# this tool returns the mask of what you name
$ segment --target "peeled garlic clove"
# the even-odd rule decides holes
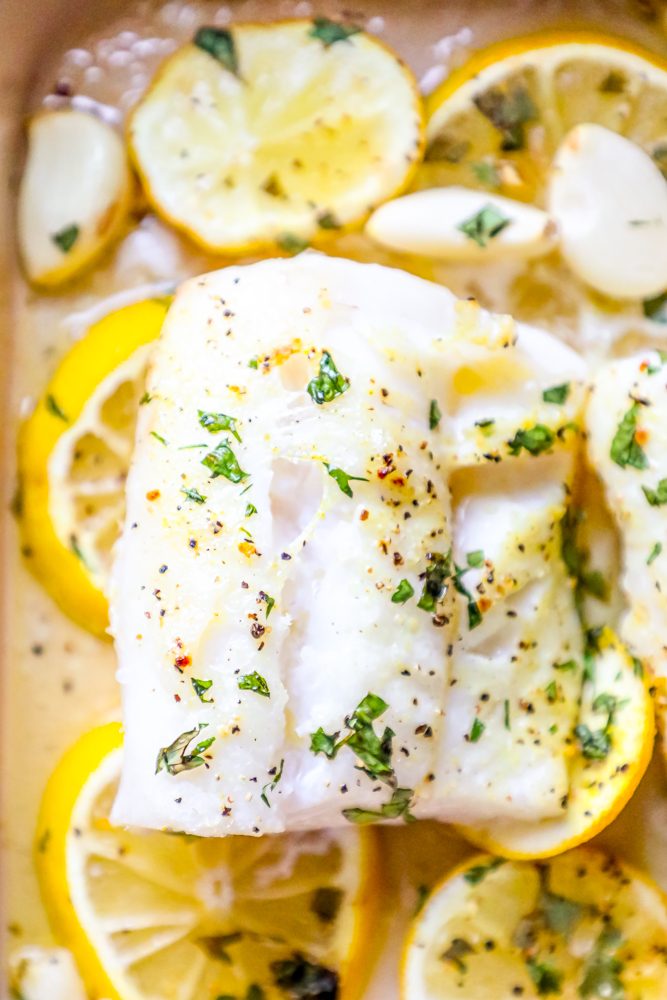
[[[546,213],[534,207],[511,199],[457,186],[424,190],[401,197],[384,204],[373,213],[366,226],[366,233],[380,245],[396,251],[424,255],[455,262],[507,259],[527,259],[548,253],[556,243],[556,228]]]
[[[563,141],[556,155],[549,180],[548,206],[560,229],[563,256],[574,273],[597,291],[618,299],[645,299],[661,293],[667,286],[667,183],[652,158],[633,142],[606,128],[591,124],[582,124],[572,129]]]
[[[53,287],[71,278],[94,260],[117,234],[128,212],[131,196],[131,175],[122,138],[114,129],[93,115],[74,110],[40,112],[29,122],[27,162],[20,186],[18,213],[18,235],[20,251],[25,271],[30,281],[39,286]]]

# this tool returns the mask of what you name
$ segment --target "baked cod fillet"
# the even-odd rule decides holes
[[[557,533],[571,474],[582,370],[578,357],[547,335],[515,325],[418,278],[387,268],[308,254],[227,269],[189,281],[177,294],[153,357],[127,489],[127,518],[113,572],[111,603],[124,705],[125,761],[113,822],[211,835],[265,833],[425,815],[469,823],[494,815],[549,817],[560,811],[568,789],[567,743],[576,722],[581,673],[554,674],[554,663],[580,656],[580,632],[560,557]],[[557,676],[557,693],[544,687]]]

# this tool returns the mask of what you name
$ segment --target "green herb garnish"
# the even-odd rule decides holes
[[[485,559],[483,550],[473,550],[475,551],[468,552],[466,556],[467,565],[471,568],[481,568],[484,564]]]
[[[655,490],[642,485],[641,488],[648,502],[652,506],[660,506],[667,503],[667,478],[664,478],[659,481]]]
[[[69,423],[69,419],[60,406],[52,394],[48,394],[45,398],[45,406],[48,412],[52,415],[66,423]]]
[[[445,592],[447,580],[451,577],[452,568],[451,563],[451,553],[444,554],[433,552],[427,554],[428,566],[423,575],[424,581],[422,593],[417,606],[422,610],[431,613],[435,612],[438,602]]]
[[[604,1000],[626,1000],[626,992],[620,974],[623,970],[623,963],[617,958],[615,953],[621,942],[620,933],[613,927],[607,927],[600,935],[593,952],[586,964],[583,978],[579,988],[579,995],[586,1000],[590,998],[604,998]]]
[[[639,469],[645,469],[648,465],[646,454],[636,439],[637,420],[640,409],[638,402],[634,401],[626,412],[619,424],[611,444],[610,456],[614,462],[622,468],[629,466]]]
[[[393,783],[394,771],[391,763],[392,743],[394,732],[386,726],[381,736],[374,731],[373,723],[390,707],[381,697],[369,692],[359,704],[351,715],[345,718],[344,723],[349,732],[339,740],[339,732],[329,735],[320,727],[311,737],[310,750],[315,754],[322,752],[330,759],[334,759],[339,751],[346,745],[350,748],[363,765],[359,768],[371,778],[380,780],[386,783]]]
[[[249,517],[257,513],[257,509],[255,505],[251,503],[247,503],[245,511],[245,517]]]
[[[196,727],[179,735],[172,744],[159,750],[156,760],[155,774],[164,769],[171,775],[176,775],[183,771],[192,769],[207,764],[202,754],[215,742],[215,737],[209,737],[200,741],[188,753],[188,747],[209,723],[198,723]]]
[[[339,993],[339,977],[337,972],[320,965],[314,964],[304,957],[301,953],[295,952],[291,958],[274,961],[269,965],[276,984],[289,1000],[337,1000]]]
[[[256,671],[243,675],[238,679],[238,688],[241,690],[247,690],[252,691],[264,697],[270,698],[270,692],[268,684],[265,678]]]
[[[463,959],[468,955],[474,954],[475,950],[465,939],[459,937],[455,937],[447,949],[441,955],[441,960],[450,962],[462,973],[467,973],[467,966]]]
[[[402,579],[399,583],[391,598],[392,603],[399,604],[405,604],[414,594],[414,589],[407,579]]]
[[[64,253],[69,253],[74,246],[80,234],[80,227],[75,223],[65,227],[51,236],[52,242]]]
[[[181,491],[187,498],[198,504],[205,504],[207,497],[203,495],[195,488],[182,488]]]
[[[201,463],[210,470],[212,479],[222,476],[234,483],[239,483],[248,478],[248,474],[241,469],[237,459],[226,438],[206,455]]]
[[[208,27],[202,27],[197,32],[193,40],[195,45],[218,61],[222,66],[236,76],[239,75],[239,63],[233,36],[230,30]]]
[[[205,696],[205,694],[212,686],[212,680],[202,680],[193,677],[191,680],[192,685],[196,694],[203,703],[211,703],[213,699]]]
[[[308,248],[309,244],[307,240],[294,233],[285,232],[276,237],[276,243],[279,248],[285,252],[294,255],[301,253]]]
[[[406,823],[415,822],[415,817],[409,812],[414,790],[406,788],[395,788],[389,802],[382,805],[378,811],[356,808],[343,809],[342,814],[347,821],[362,825],[366,825],[382,819],[393,819],[402,818]]]
[[[151,431],[150,434],[164,446],[167,446],[167,442],[165,438],[156,431]]]
[[[532,427],[518,430],[512,440],[508,442],[509,451],[512,456],[517,456],[521,453],[522,449],[535,456],[547,451],[552,447],[555,437],[553,431],[544,425],[537,424]]]
[[[527,964],[528,970],[537,992],[539,996],[544,996],[556,994],[561,994],[561,987],[563,978],[563,974],[547,963],[542,963],[532,959],[528,959]]]
[[[511,224],[512,220],[503,214],[494,206],[489,204],[470,217],[461,222],[456,228],[482,248],[485,248],[490,240],[498,236],[505,228]]]
[[[429,428],[432,430],[436,429],[439,425],[442,415],[440,408],[436,399],[431,399],[429,407]]]
[[[274,775],[271,781],[267,783],[263,786],[260,798],[268,808],[271,808],[268,795],[275,790],[282,777],[284,765],[284,759],[281,759],[279,766],[274,766],[268,773]]]
[[[353,492],[349,484],[352,481],[368,482],[368,478],[355,476],[348,474],[339,468],[330,466],[327,462],[323,463],[327,470],[328,474],[337,484],[342,492],[348,497],[353,498]]]
[[[662,542],[656,542],[653,547],[647,559],[646,564],[650,566],[661,553],[662,551]]]
[[[475,177],[479,182],[488,186],[496,188],[500,186],[500,177],[497,168],[493,163],[482,161],[480,162],[471,164],[471,168]]]
[[[657,296],[643,301],[643,312],[645,317],[659,324],[667,324],[667,291]],[[665,162],[667,163],[667,157]]]
[[[238,442],[242,441],[237,429],[237,422],[235,418],[226,414],[198,410],[198,416],[199,424],[211,433],[216,433],[224,431],[228,431],[235,437]]]
[[[485,724],[480,719],[476,717],[473,721],[470,731],[467,737],[468,742],[473,743],[478,742],[486,728]]]
[[[564,383],[544,390],[542,394],[543,401],[548,403],[561,404],[565,403],[570,393],[570,383]]]
[[[313,20],[312,26],[308,32],[309,36],[320,41],[325,48],[329,48],[334,44],[341,41],[346,41],[352,36],[363,31],[360,27],[350,24],[345,24],[333,21],[323,17],[318,17]]]
[[[517,85],[511,90],[505,90],[498,87],[492,87],[472,99],[477,108],[501,134],[501,150],[506,151],[515,151],[523,149],[525,144],[525,124],[538,118],[537,109],[528,91],[522,85]]]
[[[468,884],[475,886],[481,883],[487,876],[505,863],[504,859],[500,858],[494,858],[493,860],[485,864],[474,865],[464,873],[463,877]]]
[[[329,402],[346,392],[350,385],[349,379],[343,376],[338,370],[329,352],[325,350],[319,363],[319,374],[308,383],[307,391],[313,401],[319,405]]]

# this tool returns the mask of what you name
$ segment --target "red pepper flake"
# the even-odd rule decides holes
[[[483,614],[490,610],[493,602],[489,597],[481,596],[477,602],[479,609]]]
[[[150,501],[156,501],[160,496],[160,491],[156,489],[146,492],[146,499]]]
[[[368,510],[365,509],[361,511],[360,515],[360,519],[361,521],[365,521],[369,518],[369,514]]]
[[[647,443],[649,439],[649,434],[647,430],[643,429],[637,429],[635,432],[635,440],[639,445],[643,445]]]
[[[174,661],[174,665],[179,672],[183,672],[185,668],[191,665],[192,661],[190,655],[178,655]]]
[[[181,702],[181,697],[180,695],[176,693],[174,696],[174,698],[177,703]]]

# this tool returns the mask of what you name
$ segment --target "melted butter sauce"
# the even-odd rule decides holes
[[[119,715],[113,646],[96,640],[66,620],[25,569],[16,541],[5,571],[10,596],[8,648],[13,671],[6,687],[5,724],[7,743],[20,759],[20,765],[9,757],[6,788],[9,804],[4,830],[5,878],[10,946],[52,943],[32,867],[32,839],[43,786],[63,751],[90,727]],[[350,9],[330,2],[317,5],[315,13],[358,21],[397,49],[413,68],[425,93],[431,90],[474,49],[500,37],[553,27],[596,27],[629,37],[663,52],[667,49],[667,10],[656,0],[612,0],[512,0],[501,5],[474,0],[427,0],[415,6],[361,0]],[[63,354],[99,315],[186,277],[228,263],[199,253],[150,214],[142,216],[107,261],[63,296],[43,296],[17,284],[13,413],[17,419],[27,414]],[[159,63],[205,23],[225,27],[229,22],[291,16],[309,17],[315,9],[310,2],[246,0],[229,6],[174,2],[156,6],[140,1],[130,14],[85,39],[66,39],[50,63],[41,67],[31,107],[62,105],[65,99],[52,91],[72,92],[75,106],[95,109],[117,125],[145,89]],[[407,828],[383,829],[385,910],[393,914],[386,948],[366,997],[370,1000],[392,1000],[396,995],[401,935],[418,902],[420,887],[429,887],[471,848],[448,829],[430,822]],[[651,873],[667,890],[667,796],[661,762],[656,760],[631,804],[602,840]],[[611,351],[613,343],[642,342],[652,331],[638,316],[599,314],[568,277],[568,289],[576,298],[575,309],[545,307],[528,318],[549,328],[593,357]],[[415,262],[409,266],[465,295],[476,295],[485,306],[505,312],[517,270],[502,266],[473,269]],[[406,267],[406,260],[377,250],[360,235],[347,235],[328,247],[330,253]]]

